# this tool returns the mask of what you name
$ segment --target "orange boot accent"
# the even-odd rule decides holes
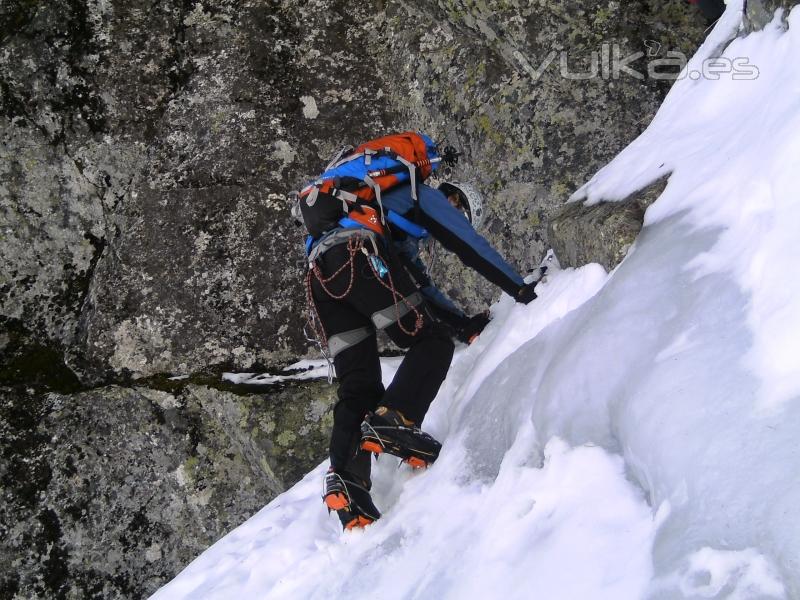
[[[346,495],[339,492],[335,492],[325,496],[324,501],[328,508],[332,510],[337,511],[349,507],[349,501]]]
[[[379,443],[370,441],[365,441],[360,445],[363,450],[377,454],[383,453],[383,447]]]
[[[413,457],[406,458],[406,461],[412,468],[417,469],[427,468],[428,464],[427,462],[417,457]]]
[[[415,425],[415,423],[408,419],[398,410],[393,410],[388,408],[384,406],[379,406],[375,411],[375,415],[382,416],[391,410],[393,412],[398,415],[404,426],[411,427]]]
[[[363,516],[358,516],[345,525],[345,530],[351,530],[357,528],[363,528],[373,523],[373,520]]]

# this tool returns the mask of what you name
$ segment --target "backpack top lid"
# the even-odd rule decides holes
[[[436,145],[430,137],[424,134],[411,131],[384,136],[365,142],[340,158],[331,162],[319,178],[300,191],[300,206],[307,229],[314,237],[337,226],[341,217],[348,215],[366,227],[383,235],[385,222],[381,207],[377,201],[379,194],[403,183],[424,181],[435,171],[441,159]]]
[[[410,182],[410,173],[407,163],[413,163],[417,168],[419,180],[424,181],[437,169],[439,156],[436,144],[426,134],[409,131],[385,136],[368,141],[360,145],[326,170],[315,183],[325,192],[327,183],[339,179],[337,186],[350,191],[364,187],[370,189],[366,182],[371,178],[383,192],[401,183]],[[363,199],[373,199],[374,195],[368,192],[356,194]]]

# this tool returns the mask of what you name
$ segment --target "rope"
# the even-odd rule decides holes
[[[364,244],[364,238],[358,237],[350,237],[347,242],[348,260],[341,265],[333,274],[326,278],[316,262],[312,263],[306,274],[306,296],[309,317],[307,323],[320,345],[323,355],[327,357],[328,338],[323,326],[314,300],[312,286],[315,278],[323,291],[331,298],[335,300],[341,300],[347,297],[352,290],[355,279],[355,256],[360,250],[368,257],[370,256]],[[389,283],[384,281],[378,272],[373,261],[368,259],[367,261],[377,281],[392,294],[397,318],[396,322],[400,330],[411,337],[416,336],[423,327],[424,321],[422,313],[401,294],[396,290],[390,270],[386,274]],[[343,293],[337,295],[326,286],[349,267],[349,283]],[[415,322],[413,330],[406,329],[402,324],[399,306],[401,302],[405,303],[409,309],[415,316]]]
[[[395,288],[390,269],[386,273],[389,284],[385,283],[378,273],[373,261],[368,260],[370,267],[379,283],[391,292],[394,303],[396,316],[396,323],[401,331],[411,337],[416,336],[423,327],[423,318],[422,313],[401,294]],[[399,305],[401,301],[405,303],[409,310],[415,314],[415,323],[413,331],[409,331],[402,325]],[[361,246],[366,256],[368,255],[366,249]]]
[[[317,263],[313,262],[306,274],[306,294],[309,316],[309,325],[323,348],[328,348],[328,338],[322,326],[320,317],[314,301],[312,287],[312,278],[316,278],[323,290],[332,298],[338,300],[344,299],[352,289],[355,277],[355,268],[354,261],[355,255],[363,245],[363,240],[352,237],[347,240],[349,259],[341,267],[328,278],[324,277]],[[340,295],[335,294],[326,286],[349,266],[350,268],[350,279],[346,290]]]

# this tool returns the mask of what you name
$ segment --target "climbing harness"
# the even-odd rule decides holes
[[[396,323],[401,332],[412,337],[416,336],[423,327],[423,315],[419,308],[424,302],[423,295],[417,291],[405,297],[396,289],[391,272],[379,255],[378,244],[374,233],[364,229],[344,229],[335,231],[324,238],[314,247],[309,255],[308,270],[306,276],[306,294],[309,318],[307,323],[329,366],[329,380],[332,380],[332,360],[342,351],[359,343],[373,334],[375,330],[384,329]],[[363,254],[376,280],[392,294],[393,304],[371,314],[372,326],[366,326],[338,333],[328,338],[321,321],[313,295],[313,283],[315,279],[319,286],[332,300],[343,300],[352,292],[356,274],[355,260],[359,252]],[[348,259],[327,278],[319,267],[318,259],[331,248],[346,243]],[[347,285],[343,292],[337,293],[330,289],[330,283],[343,274],[347,279]],[[408,313],[413,313],[415,317],[413,328],[409,329],[401,321]]]

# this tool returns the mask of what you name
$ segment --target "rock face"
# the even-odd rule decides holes
[[[402,46],[415,59],[403,64],[404,81],[392,88],[391,103],[413,117],[413,122],[440,139],[446,139],[464,152],[460,164],[448,176],[474,182],[486,195],[487,220],[483,232],[520,272],[538,263],[549,244],[547,222],[585,178],[611,158],[648,124],[670,83],[638,76],[613,67],[615,57],[630,59],[629,67],[647,73],[645,53],[657,42],[660,53],[676,49],[690,55],[702,38],[702,21],[681,2],[572,2],[565,4],[542,2],[469,3],[465,2],[411,2],[403,7],[387,3],[379,35],[392,37],[391,52]],[[470,311],[483,309],[498,290],[446,255],[433,275],[441,287]],[[393,63],[391,54],[373,49],[380,63]]]
[[[587,206],[580,202],[569,203],[548,221],[548,238],[562,266],[576,267],[593,262],[601,263],[609,272],[624,259],[642,227],[645,209],[656,200],[666,186],[666,178],[620,202],[608,202]]]
[[[4,21],[2,209],[5,223],[2,314],[18,320],[41,339],[68,350],[68,364],[87,382],[185,372],[200,364],[244,368],[281,362],[310,350],[300,332],[300,237],[289,221],[285,192],[314,175],[337,146],[396,128],[421,128],[461,148],[463,160],[450,176],[474,181],[487,195],[488,218],[485,233],[520,271],[536,262],[547,246],[547,218],[581,182],[633,138],[651,118],[669,84],[614,67],[616,56],[643,73],[647,40],[690,54],[702,37],[702,19],[681,1],[503,3],[502,7],[459,2],[377,3],[368,12],[344,2],[247,1],[98,2],[75,0],[62,3],[22,2]],[[436,279],[470,310],[482,307],[497,291],[447,258]]]
[[[119,213],[125,224],[101,261],[82,313],[82,328],[76,367],[92,379],[124,373],[136,377],[162,372],[186,372],[196,364],[224,364],[238,368],[277,363],[307,351],[307,344],[301,333],[302,274],[298,266],[302,237],[289,218],[286,192],[311,173],[342,138],[341,124],[346,124],[348,134],[363,135],[371,128],[384,129],[393,123],[382,107],[357,73],[377,69],[363,58],[359,37],[345,27],[346,15],[263,2],[195,3],[179,15],[182,75],[181,88],[164,100],[159,118],[145,142],[149,152]]]
[[[639,213],[620,219],[610,213],[556,217],[566,199],[591,174],[633,139],[651,119],[671,82],[637,75],[615,64],[646,73],[646,54],[678,50],[690,55],[703,37],[704,21],[684,0],[472,2],[464,0],[384,0],[367,4],[332,0],[63,0],[17,0],[0,15],[0,424],[2,428],[0,596],[23,598],[142,597],[169,578],[200,550],[256,510],[324,457],[333,387],[318,385],[244,395],[218,386],[221,369],[256,369],[305,355],[300,233],[291,223],[285,193],[314,176],[338,146],[397,129],[418,128],[461,149],[461,162],[445,176],[472,181],[486,193],[485,234],[520,272],[537,262],[549,244],[562,244],[575,262],[600,257],[609,268],[621,255],[636,232]],[[482,308],[498,292],[440,252],[435,277],[440,286],[470,311]],[[193,374],[191,385],[166,384],[164,374]],[[588,229],[598,229],[594,248],[577,248]],[[777,3],[762,2],[764,11],[751,15],[754,24]]]
[[[244,396],[192,384],[174,393],[144,388],[108,387],[68,396],[54,393],[35,396],[3,387],[0,409],[2,503],[0,509],[0,595],[5,598],[143,598],[152,593],[204,549],[247,518],[321,461],[330,424],[333,387],[308,384],[280,391]]]
[[[744,24],[744,31],[749,33],[756,30],[760,30],[774,19],[777,10],[781,10],[781,21],[784,27],[788,26],[786,19],[793,7],[797,4],[796,0],[748,0],[746,4],[746,10]]]

